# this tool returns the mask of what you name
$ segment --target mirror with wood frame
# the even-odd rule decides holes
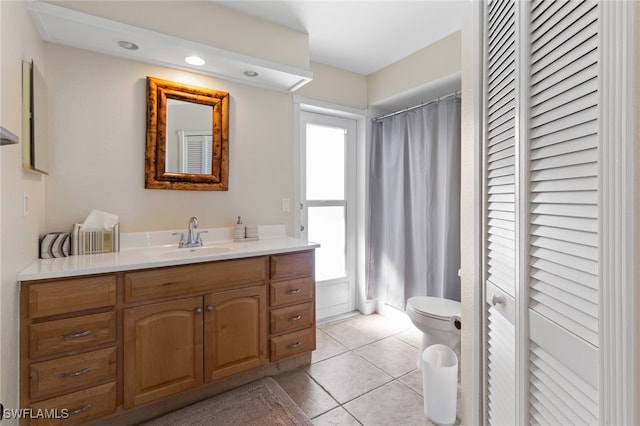
[[[147,133],[145,159],[145,188],[164,189],[227,191],[228,187],[228,129],[229,93],[206,88],[197,87],[151,77],[147,77]]]

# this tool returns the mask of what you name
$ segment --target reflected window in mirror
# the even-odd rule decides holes
[[[170,99],[167,102],[167,139],[166,170],[172,172],[202,174],[211,174],[212,144],[212,117],[213,111],[211,106],[191,103]]]
[[[210,174],[212,170],[211,160],[212,156],[212,138],[211,131],[178,131],[178,138],[179,142],[178,149],[178,171],[181,173]]]
[[[150,188],[204,190],[228,190],[228,108],[229,96],[226,92],[186,85],[148,77],[148,109],[145,187]]]

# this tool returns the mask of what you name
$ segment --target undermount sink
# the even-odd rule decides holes
[[[231,249],[227,247],[195,247],[191,248],[180,248],[171,250],[162,254],[166,257],[178,257],[183,256],[188,257],[205,256],[221,254],[227,253],[231,252]]]

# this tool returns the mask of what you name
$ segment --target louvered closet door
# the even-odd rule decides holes
[[[529,415],[532,424],[598,424],[598,111],[598,4],[590,1],[536,1],[526,5],[530,8],[529,25],[530,56],[528,137],[529,193],[529,280],[528,284],[529,332]]]
[[[597,424],[599,420],[598,250],[599,208],[598,148],[599,144],[598,4],[591,1],[529,1],[517,3],[507,0],[489,1],[485,7],[486,39],[484,172],[485,192],[484,240],[486,312],[486,403],[488,424]]]
[[[488,2],[486,9],[487,30],[485,45],[487,62],[485,86],[486,93],[485,120],[486,124],[484,145],[485,187],[484,223],[486,243],[484,249],[485,258],[487,335],[486,344],[486,371],[487,419],[489,423],[499,425],[511,425],[516,423],[515,412],[515,314],[514,305],[516,276],[515,227],[516,221],[515,198],[515,140],[516,135],[515,116],[516,72],[515,63],[515,3],[511,0],[497,0]]]

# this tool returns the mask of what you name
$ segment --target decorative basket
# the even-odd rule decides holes
[[[71,241],[71,255],[77,255],[94,254],[99,253],[118,252],[120,248],[119,239],[119,223],[109,230],[85,231],[80,231],[81,224],[74,224]]]

